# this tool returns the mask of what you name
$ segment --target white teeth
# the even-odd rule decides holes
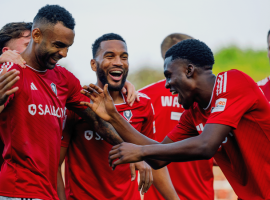
[[[173,94],[171,95],[174,95],[178,93],[175,91],[170,92]]]
[[[109,73],[116,73],[121,74],[123,72],[119,71],[112,71]]]

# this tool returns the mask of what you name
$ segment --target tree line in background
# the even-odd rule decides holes
[[[215,63],[213,67],[213,73],[218,74],[219,72],[226,71],[232,69],[237,69],[244,72],[253,78],[256,82],[265,78],[270,75],[270,71],[269,60],[267,56],[267,50],[257,50],[247,49],[243,50],[235,46],[231,46],[229,47],[223,48],[218,51],[214,54],[215,59]],[[134,72],[129,74],[128,80],[135,85],[136,89],[139,89],[149,84],[156,82],[165,78],[162,71],[163,67],[161,62],[161,65],[155,68],[151,67],[144,67]]]

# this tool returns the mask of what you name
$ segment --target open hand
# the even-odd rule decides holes
[[[25,63],[26,65],[26,62],[21,56],[18,51],[14,50],[8,50],[4,52],[3,52],[1,56],[0,57],[0,63],[8,62],[12,62],[19,65],[23,68],[26,68]]]
[[[109,93],[108,90],[108,85],[107,83],[104,87],[104,91],[99,87],[93,84],[88,85],[90,86],[83,86],[83,89],[85,90],[81,90],[81,93],[90,98],[92,101],[91,103],[87,102],[81,102],[81,104],[89,107],[100,117],[104,120],[107,121],[109,121],[114,113],[117,113],[117,111],[114,105],[112,98]]]
[[[4,104],[7,100],[10,95],[16,92],[19,88],[17,87],[12,88],[12,87],[19,79],[18,73],[20,72],[14,69],[8,72],[6,67],[4,67],[2,72],[0,75],[0,106],[4,105]]]
[[[142,192],[141,193],[142,195],[147,192],[151,185],[152,185],[153,181],[152,169],[146,162],[142,161],[143,162],[131,163],[130,166],[131,173],[132,179],[132,181],[134,181],[136,177],[136,170],[140,171],[139,172],[140,177],[139,182],[138,190]]]
[[[109,164],[114,170],[117,165],[127,163],[132,163],[142,161],[142,146],[137,145],[130,143],[128,143],[124,142],[120,144],[112,147],[112,149],[109,153]],[[114,160],[116,159],[119,158],[118,160],[113,163]]]

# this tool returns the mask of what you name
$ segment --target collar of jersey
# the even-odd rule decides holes
[[[26,64],[26,66],[37,72],[39,72],[43,73],[47,71],[47,69],[43,71],[37,70]]]
[[[118,104],[114,104],[117,105],[121,105],[126,104],[125,98],[124,97],[122,93],[121,91],[121,93],[122,97],[124,101],[125,102]]]
[[[207,110],[210,106],[212,101],[214,90],[216,83],[217,79],[216,77],[215,81],[212,91],[211,98],[207,107],[202,109]],[[218,77],[218,76],[219,75],[215,76]]]

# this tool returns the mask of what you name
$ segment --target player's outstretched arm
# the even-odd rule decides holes
[[[5,66],[1,74],[0,75],[0,112],[2,112],[3,111],[5,102],[7,101],[9,96],[15,93],[19,88],[17,87],[12,88],[12,87],[19,79],[19,71],[14,69],[8,72],[6,67]]]
[[[81,102],[82,105],[85,105],[89,107],[93,111],[101,118],[110,123],[115,129],[120,136],[124,141],[142,145],[151,144],[157,144],[159,143],[145,136],[132,127],[129,122],[126,121],[117,111],[115,107],[112,99],[108,91],[108,87],[107,83],[104,87],[104,91],[99,87],[93,84],[88,85],[90,86],[83,86],[84,90],[80,91],[85,95],[88,96],[92,101],[92,103],[86,102]]]
[[[113,147],[109,154],[109,160],[111,164],[115,159],[120,158],[116,161],[112,164],[113,169],[119,164],[136,162],[144,160],[151,159],[166,161],[175,162],[181,162],[197,160],[208,159],[212,158],[218,149],[222,142],[232,129],[230,126],[219,124],[206,124],[203,133],[197,136],[193,137],[177,142],[169,144],[140,145],[125,143],[120,144]],[[158,162],[148,162],[152,168],[157,169],[163,166]]]

